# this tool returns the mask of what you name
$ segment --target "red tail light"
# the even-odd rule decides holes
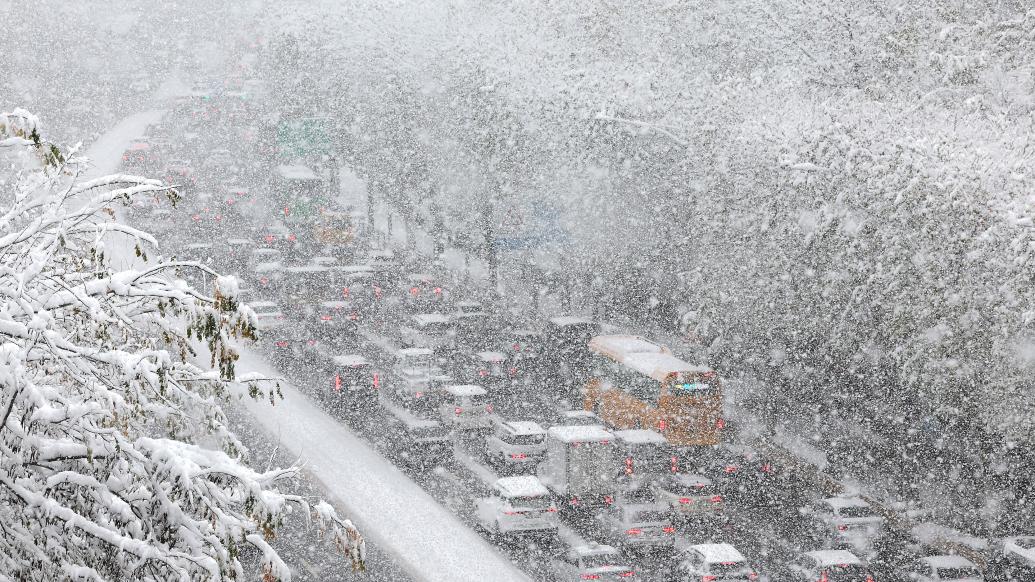
[[[717,578],[716,576],[712,575],[705,575],[703,576],[702,577],[702,582],[714,582]]]
[[[838,525],[837,528],[840,531],[846,531],[849,529],[848,525],[840,524],[842,525]]]
[[[730,465],[725,467],[725,473],[730,474],[736,472],[738,468],[737,466]]]
[[[642,534],[642,530],[638,528],[631,528],[626,531],[626,534],[631,535],[638,535]]]
[[[488,376],[488,371],[484,369],[480,369],[482,370],[479,370],[479,375],[480,377],[484,377]]]
[[[357,312],[353,312],[350,316],[350,320],[355,321],[359,320],[359,316]]]
[[[692,504],[693,502],[694,501],[690,498],[686,497],[683,497],[679,498],[679,503],[684,504]]]
[[[289,234],[287,238],[289,241],[294,242],[298,239],[297,238],[295,234]]]
[[[288,207],[284,207],[283,212],[285,216],[288,216],[290,212],[290,208]]]
[[[772,473],[773,471],[771,464],[767,463],[766,463],[761,467],[761,471],[765,473]]]
[[[456,407],[454,411],[456,415],[460,415],[463,411],[461,407]]]
[[[556,507],[552,506],[545,510],[550,513],[555,513],[559,510]]]
[[[420,291],[421,290],[417,287],[411,287],[410,291],[411,295],[415,296],[419,295]]]
[[[675,527],[670,526],[666,526],[662,528],[663,532],[668,533],[674,533],[675,529]]]
[[[715,495],[710,498],[710,502],[714,503],[718,503],[723,501],[721,495]]]
[[[511,367],[509,370],[509,372],[511,376],[515,376],[517,374],[518,370],[516,367]]]
[[[289,346],[287,341],[278,341],[274,343],[277,347],[281,347],[281,348]]]
[[[587,580],[591,580],[600,579],[600,575],[596,574],[581,574],[581,579]]]
[[[630,577],[634,576],[634,572],[632,571],[628,571],[617,574],[620,577]]]
[[[319,318],[323,321],[332,321],[332,316],[328,315],[324,315]]]
[[[872,575],[868,574],[866,578],[866,582],[874,582],[874,579]]]
[[[191,216],[194,221],[199,221],[200,219],[200,215],[198,214],[195,214]]]
[[[716,427],[717,429],[721,429],[725,428],[725,424],[726,424],[725,420],[721,418],[718,418],[716,422]]]
[[[373,386],[376,388],[380,387],[379,386],[379,375],[378,373],[374,373],[372,379],[373,377]],[[415,395],[418,397],[422,396],[424,394],[421,392],[419,392]]]
[[[259,280],[262,285],[267,285],[269,282],[269,278],[264,276],[265,277],[260,277],[260,279]]]
[[[633,460],[630,456],[625,459],[625,474],[629,475],[633,474]]]
[[[340,375],[336,375],[335,378],[335,390],[340,392],[341,390],[341,380]]]
[[[757,580],[758,578],[758,574],[754,572],[750,572],[748,576],[750,580]]]
[[[317,341],[312,339],[308,340],[307,341],[307,345],[311,346],[315,346],[317,343]]]
[[[510,454],[511,459],[523,459],[527,458],[527,455],[523,453],[520,453],[516,454]]]
[[[674,473],[678,472],[678,457],[676,456],[672,456],[671,459],[671,472]]]
[[[379,300],[382,296],[382,291],[381,287],[377,286],[374,286],[375,298]]]
[[[442,293],[442,289],[441,287],[437,287],[434,289],[434,293],[438,295],[441,295]]]
[[[824,571],[822,571],[819,580],[819,582],[829,582],[829,578],[827,573],[824,569]]]
[[[267,235],[264,237],[264,241],[268,243],[272,243],[275,239],[276,238],[272,235]]]
[[[129,159],[129,158],[128,154],[124,154],[122,157],[123,161],[128,161]]]
[[[604,498],[604,503],[607,505],[611,505],[613,502],[613,497],[609,495],[605,495]]]
[[[660,431],[665,431],[667,428],[667,422],[664,420],[659,420],[658,425],[659,432]]]
[[[494,409],[492,404],[487,404],[485,407],[485,411],[488,413],[492,413]]]
[[[342,289],[342,294],[345,299],[349,299],[350,289],[349,287],[345,287],[343,288]]]
[[[415,398],[419,398],[423,397],[424,393],[419,391],[415,393]]]

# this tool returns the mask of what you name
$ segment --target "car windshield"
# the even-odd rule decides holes
[[[869,506],[847,506],[841,508],[839,512],[839,516],[846,518],[858,518],[875,517],[876,515]]]
[[[705,496],[713,494],[713,486],[703,483],[693,483],[693,484],[672,480],[665,488],[671,492],[679,495],[694,496]]]
[[[956,580],[972,578],[979,578],[981,575],[979,571],[975,568],[965,567],[960,567],[956,568],[938,568],[938,577],[942,580]]]

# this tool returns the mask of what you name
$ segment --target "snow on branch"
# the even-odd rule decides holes
[[[42,152],[42,164],[22,167],[1,183],[0,250],[0,527],[0,564],[12,579],[83,579],[204,580],[238,579],[244,574],[239,558],[243,546],[254,546],[262,555],[266,579],[289,579],[290,573],[268,541],[294,506],[333,532],[333,543],[359,568],[363,568],[364,542],[358,531],[324,502],[312,508],[306,500],[281,489],[297,472],[297,467],[257,472],[245,465],[244,447],[229,429],[221,404],[230,400],[232,383],[247,382],[254,396],[276,393],[275,380],[256,376],[235,378],[236,340],[255,338],[254,313],[237,303],[238,282],[195,262],[148,262],[143,249],[156,243],[151,235],[117,222],[112,208],[141,196],[172,195],[169,187],[155,180],[119,174],[79,183],[76,160],[40,138],[38,119],[24,111],[0,114],[0,143]],[[136,269],[113,270],[103,241],[109,232],[131,237],[139,254]],[[215,280],[213,295],[202,294],[178,279],[177,273],[191,269]],[[211,371],[193,363],[196,341],[205,344],[212,355]]]

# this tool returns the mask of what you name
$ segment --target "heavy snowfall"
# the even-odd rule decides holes
[[[282,581],[1035,582],[1035,96],[1035,7],[1021,0],[884,2],[864,0],[524,0],[239,0],[9,0],[0,27],[0,581]]]

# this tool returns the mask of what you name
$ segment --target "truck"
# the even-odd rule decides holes
[[[648,487],[656,480],[678,470],[678,458],[665,437],[656,431],[645,429],[614,430],[614,434],[621,461],[621,470],[619,478],[622,488],[626,491],[634,491]]]
[[[443,462],[453,451],[451,429],[440,421],[421,414],[420,406],[414,402],[414,396],[400,391],[392,390],[378,390],[377,396],[379,404],[386,414],[389,455],[410,466],[423,467]]]
[[[577,510],[597,508],[613,503],[618,490],[618,484],[615,478],[617,452],[613,433],[600,426],[554,426],[547,431],[547,446],[545,459],[537,468],[537,476],[555,496],[564,501],[562,506],[569,510]]]

